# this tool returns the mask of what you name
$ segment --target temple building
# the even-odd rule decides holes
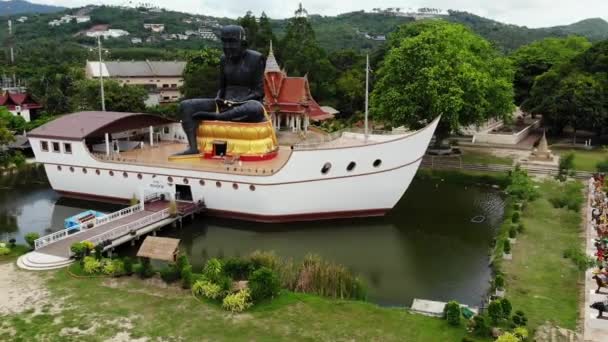
[[[6,91],[4,94],[0,94],[0,106],[5,107],[14,115],[23,117],[26,122],[29,122],[37,117],[37,111],[43,107],[35,101],[26,93],[15,93]]]
[[[293,77],[287,76],[286,72],[280,68],[274,55],[271,43],[268,57],[266,63],[264,78],[265,97],[264,104],[271,117],[274,126],[277,130],[284,129],[291,130],[294,132],[307,132],[310,121],[320,121],[333,118],[336,111],[328,107],[321,107],[313,98],[310,91],[309,82],[306,76],[302,77]]]

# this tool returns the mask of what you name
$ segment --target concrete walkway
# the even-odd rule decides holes
[[[602,301],[608,300],[608,290],[603,289],[601,294],[596,294],[595,291],[597,288],[596,282],[592,278],[594,269],[588,269],[585,274],[585,291],[584,314],[584,341],[603,342],[608,341],[608,320],[597,319],[598,311],[589,307],[592,303]],[[586,211],[586,219],[585,223],[586,229],[586,253],[594,258],[596,249],[594,245],[594,239],[598,237],[597,233],[592,224],[592,213],[591,200],[593,197],[594,191],[587,182],[588,197]]]

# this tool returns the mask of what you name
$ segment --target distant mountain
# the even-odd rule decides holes
[[[66,9],[65,7],[37,4],[22,0],[11,0],[7,1],[0,1],[0,16],[3,16],[19,14],[42,13],[53,13],[62,11]]]
[[[558,26],[553,29],[560,29],[571,34],[575,34],[584,36],[592,40],[601,40],[608,39],[608,22],[603,19],[599,18],[593,18],[589,19],[586,19],[567,26]]]

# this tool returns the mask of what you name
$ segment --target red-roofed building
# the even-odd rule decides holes
[[[269,55],[266,62],[264,86],[265,90],[265,95],[264,104],[267,110],[271,114],[273,125],[280,130],[282,126],[293,131],[307,131],[310,120],[317,121],[333,118],[334,114],[332,112],[324,110],[313,98],[310,91],[309,82],[306,76],[302,77],[293,77],[287,76],[286,72],[280,69],[273,52],[271,43]]]
[[[38,110],[42,108],[42,106],[36,102],[26,93],[11,93],[7,91],[3,94],[0,94],[0,106],[5,107],[14,115],[20,116],[24,118],[28,122],[35,118]]]

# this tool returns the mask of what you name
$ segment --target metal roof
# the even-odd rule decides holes
[[[63,115],[35,129],[28,133],[28,137],[46,138],[68,140],[81,140],[88,137],[100,137],[107,133],[111,133],[174,122],[174,121],[154,115],[139,113],[111,112],[89,111]]]
[[[182,61],[107,61],[102,63],[102,71],[104,77],[153,77],[157,76],[164,77],[181,77],[186,66],[186,62]],[[99,77],[99,62],[93,61],[88,61],[87,66],[91,72],[93,77]]]

